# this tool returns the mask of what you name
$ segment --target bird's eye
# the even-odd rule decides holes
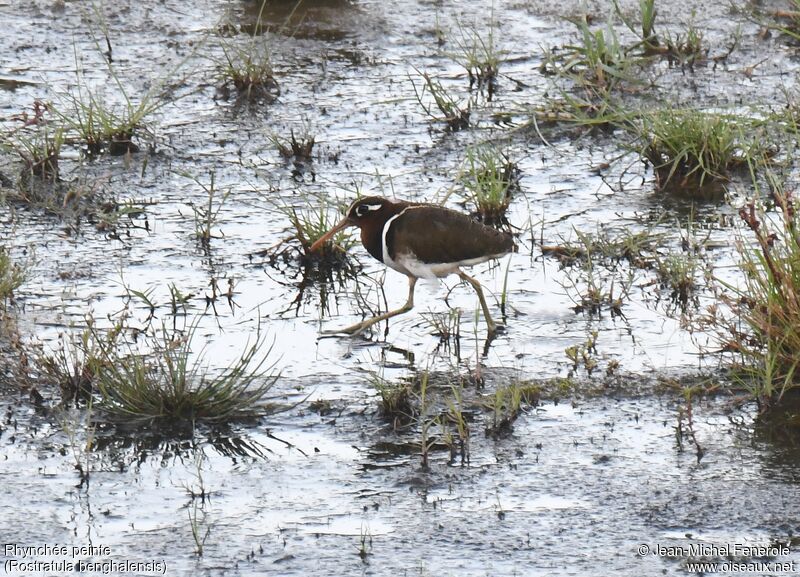
[[[360,205],[356,208],[356,212],[357,216],[365,216],[370,210],[369,206],[367,205]]]

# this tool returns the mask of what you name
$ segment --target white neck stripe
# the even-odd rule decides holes
[[[382,235],[382,252],[383,262],[392,268],[397,268],[393,266],[394,262],[390,255],[389,255],[387,243],[387,234],[390,227],[394,220],[401,216],[408,210],[414,207],[407,207],[396,215],[388,219],[383,228]]]

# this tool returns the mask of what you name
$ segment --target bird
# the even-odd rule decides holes
[[[356,335],[375,324],[410,311],[414,305],[414,292],[418,278],[436,279],[455,274],[472,286],[477,293],[487,326],[489,339],[497,333],[497,325],[492,318],[479,282],[461,269],[502,257],[509,253],[518,251],[512,234],[484,225],[466,214],[439,205],[390,199],[377,196],[367,196],[354,201],[345,212],[344,217],[310,247],[312,253],[318,250],[337,233],[349,227],[358,227],[363,245],[369,254],[394,270],[408,276],[409,290],[406,303],[399,308],[342,329],[330,332]]]

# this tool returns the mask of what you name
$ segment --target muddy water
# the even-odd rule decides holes
[[[519,419],[514,435],[498,443],[475,434],[469,467],[447,466],[443,457],[435,457],[430,472],[419,471],[418,457],[385,452],[385,441],[401,441],[374,420],[354,416],[359,391],[353,391],[339,419],[295,416],[272,424],[293,447],[265,436],[263,430],[232,431],[240,443],[234,451],[218,437],[216,447],[206,442],[150,451],[111,443],[95,454],[89,486],[77,489],[75,474],[55,449],[66,441],[46,424],[5,441],[4,501],[24,499],[23,512],[4,537],[20,543],[89,543],[109,546],[115,559],[165,559],[171,573],[324,575],[360,572],[368,574],[457,575],[642,574],[684,574],[687,562],[726,560],[718,555],[669,555],[657,552],[657,547],[672,548],[779,545],[790,540],[798,512],[796,493],[796,454],[788,460],[783,446],[756,440],[744,414],[731,415],[716,403],[696,408],[696,435],[706,454],[699,464],[691,447],[678,451],[673,428],[677,406],[651,398],[590,400],[577,406],[547,404]],[[205,543],[203,558],[194,558],[189,519],[201,487],[208,496],[197,517]],[[793,551],[772,561],[800,563]],[[365,564],[358,555],[363,536],[369,552]],[[640,556],[638,547],[646,545],[654,551]]]
[[[717,275],[734,279],[734,205],[723,202],[694,206],[654,194],[652,176],[632,155],[602,171],[597,169],[624,152],[622,136],[543,129],[547,144],[531,129],[519,128],[552,87],[540,71],[543,49],[575,40],[568,22],[578,3],[517,2],[467,3],[400,0],[389,12],[383,3],[332,1],[266,9],[266,32],[281,93],[277,102],[244,105],[218,91],[217,64],[224,54],[215,30],[253,29],[258,10],[249,2],[135,2],[91,7],[79,2],[0,2],[2,77],[0,116],[7,120],[41,99],[59,101],[80,82],[112,102],[123,102],[103,57],[107,29],[115,74],[133,101],[162,82],[170,95],[150,119],[155,133],[138,154],[86,161],[75,147],[64,148],[62,178],[97,187],[110,197],[147,203],[145,213],[114,237],[86,223],[13,204],[3,208],[2,241],[18,259],[33,258],[31,279],[19,290],[14,319],[25,338],[53,347],[60,332],[82,328],[88,311],[102,324],[125,306],[126,288],[150,291],[159,318],[169,317],[169,284],[194,295],[187,314],[204,314],[198,331],[216,368],[235,358],[259,325],[274,343],[272,353],[283,376],[275,392],[286,401],[328,401],[334,412],[318,415],[305,404],[283,415],[221,432],[199,430],[192,439],[144,438],[100,424],[89,458],[90,482],[80,486],[74,461],[86,458],[85,412],[34,411],[23,392],[4,397],[2,503],[13,523],[0,524],[3,543],[107,545],[114,560],[164,560],[170,574],[504,574],[681,574],[689,556],[637,555],[637,545],[766,543],[796,535],[796,455],[781,443],[754,439],[749,411],[730,413],[722,402],[696,408],[695,427],[706,456],[698,464],[690,443],[680,452],[674,440],[678,406],[654,396],[544,405],[521,416],[511,437],[491,442],[475,427],[469,467],[448,466],[445,454],[435,454],[430,472],[421,471],[419,456],[402,449],[418,438],[393,434],[378,416],[369,371],[394,379],[419,368],[471,372],[479,356],[485,372],[525,379],[564,376],[573,368],[564,351],[596,334],[600,369],[618,361],[623,389],[654,373],[670,375],[715,368],[699,354],[710,335],[685,330],[684,318],[647,271],[632,270],[622,316],[575,313],[583,280],[540,252],[538,245],[574,240],[579,232],[652,230],[664,235],[661,252],[678,251],[690,217],[710,240],[706,258]],[[362,317],[357,291],[374,307],[405,300],[406,281],[356,248],[352,252],[362,274],[326,291],[313,284],[294,305],[302,275],[297,264],[274,269],[260,253],[290,235],[282,207],[316,195],[348,201],[361,192],[462,204],[454,184],[468,144],[488,139],[503,141],[521,169],[521,192],[511,206],[509,221],[521,229],[519,253],[473,272],[498,301],[508,268],[507,330],[485,350],[473,292],[452,280],[418,288],[417,312],[463,309],[460,346],[444,350],[421,314],[408,314],[366,339],[317,339],[321,329],[350,324]],[[649,71],[662,87],[638,98],[717,106],[770,104],[797,64],[780,38],[762,39],[755,24],[720,7],[698,3],[695,20],[714,54],[722,54],[740,25],[739,47],[724,64],[690,71],[656,65]],[[486,32],[491,19],[503,61],[497,94],[474,109],[471,130],[451,134],[425,116],[413,93],[427,71],[465,100],[469,96],[466,72],[447,56],[464,28]],[[192,205],[203,205],[212,170],[218,190],[231,192],[220,210],[209,252],[196,243]],[[318,154],[312,164],[298,167],[280,156],[269,136],[307,129],[316,136]],[[689,10],[666,3],[658,12],[666,28],[685,24]],[[233,306],[222,299],[206,310],[212,279],[223,289],[234,281]],[[4,154],[0,171],[13,178],[16,158]],[[146,323],[147,307],[133,302],[134,323]],[[732,183],[733,199],[750,195],[747,182]],[[58,403],[58,390],[42,389],[47,407]],[[198,557],[192,524],[205,544]],[[437,27],[451,40],[438,48]],[[700,305],[710,303],[711,293],[699,290]],[[599,2],[591,10],[602,15],[609,7]],[[775,561],[799,560],[793,552]]]

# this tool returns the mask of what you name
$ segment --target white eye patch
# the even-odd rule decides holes
[[[355,213],[359,216],[363,216],[370,212],[377,211],[381,209],[383,205],[381,204],[361,204],[356,208]]]

